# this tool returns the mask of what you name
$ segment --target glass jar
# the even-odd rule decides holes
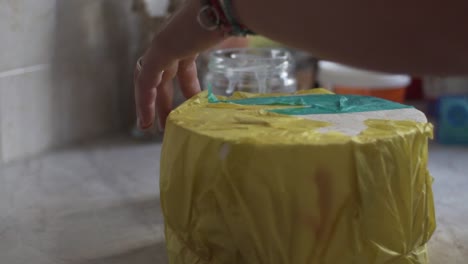
[[[288,93],[296,91],[296,81],[293,76],[294,64],[293,58],[288,51],[281,49],[259,49],[246,48],[242,49],[226,49],[213,51],[209,56],[208,72],[205,76],[204,81],[204,89],[211,87],[214,94],[219,95],[230,96],[233,92],[238,91],[257,93]]]

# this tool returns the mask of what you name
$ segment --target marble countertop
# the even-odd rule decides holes
[[[136,143],[126,138],[118,137],[57,151],[39,156],[23,162],[19,162],[0,167],[0,259],[2,264],[129,264],[150,264],[167,262],[164,245],[163,230],[163,220],[159,206],[158,179],[160,144],[156,143]],[[468,148],[452,148],[433,145],[430,152],[430,169],[435,179],[434,188],[436,204],[438,227],[430,244],[431,263],[465,263],[468,258],[468,208]]]

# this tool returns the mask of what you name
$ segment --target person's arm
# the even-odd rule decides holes
[[[462,0],[317,0],[231,0],[238,20],[254,31],[269,38],[312,53],[318,57],[370,69],[393,72],[402,72],[414,74],[468,74],[468,17],[465,13],[468,8],[468,1]],[[198,25],[196,18],[200,7],[200,0],[187,0],[187,2],[160,33],[156,35],[152,46],[145,55],[142,71],[135,73],[137,111],[142,129],[151,126],[153,120],[156,100],[162,124],[171,109],[171,93],[165,84],[172,79],[177,72],[185,96],[190,97],[200,90],[193,59],[196,54],[218,43],[223,39],[222,33],[206,31]]]
[[[401,72],[413,74],[468,74],[468,2],[464,0],[300,0],[232,0],[239,19],[254,31],[280,42],[308,51],[318,57],[369,69],[391,72]]]
[[[197,21],[197,17],[201,4],[201,0],[187,0],[183,5],[162,28],[154,37],[151,47],[147,50],[142,58],[142,66],[140,71],[137,66],[134,76],[135,88],[136,111],[138,118],[138,126],[142,129],[150,128],[153,124],[156,110],[158,112],[160,125],[164,126],[166,118],[172,108],[172,96],[171,83],[173,78],[177,76],[184,96],[188,98],[194,95],[200,91],[200,86],[197,77],[197,72],[195,60],[199,52],[206,50],[224,40],[225,38],[223,33],[218,31],[207,31],[200,26]]]

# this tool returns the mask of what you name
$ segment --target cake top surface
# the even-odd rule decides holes
[[[423,113],[413,107],[384,100],[379,98],[351,95],[336,95],[322,89],[307,90],[294,95],[258,95],[242,93],[238,93],[229,98],[215,96],[209,92],[204,92],[191,99],[172,112],[168,120],[168,128],[174,125],[181,128],[187,129],[195,133],[227,141],[242,143],[271,144],[322,144],[354,142],[374,142],[375,140],[415,133],[427,133],[430,137],[433,130]]]

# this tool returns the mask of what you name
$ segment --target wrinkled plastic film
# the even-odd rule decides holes
[[[252,98],[226,99],[220,100],[208,89],[208,95],[209,103],[230,103],[239,105],[282,106],[295,106],[295,108],[283,108],[269,111],[287,115],[301,115],[318,114],[341,113],[351,113],[384,110],[402,109],[407,108],[413,108],[410,106],[378,98],[368,96],[348,95],[326,94],[306,94],[290,96],[250,97]]]
[[[319,129],[329,124],[266,111],[277,106],[242,105],[230,103],[209,103],[207,92],[187,102],[171,114],[166,129],[161,162],[161,202],[165,220],[166,242],[171,264],[200,263],[256,263],[274,264],[299,263],[421,264],[428,263],[426,245],[435,228],[434,210],[430,176],[427,169],[427,143],[432,134],[431,124],[406,121],[367,120],[367,129],[357,136],[352,137],[337,133],[318,133]],[[248,94],[237,94],[235,98],[256,98]]]

